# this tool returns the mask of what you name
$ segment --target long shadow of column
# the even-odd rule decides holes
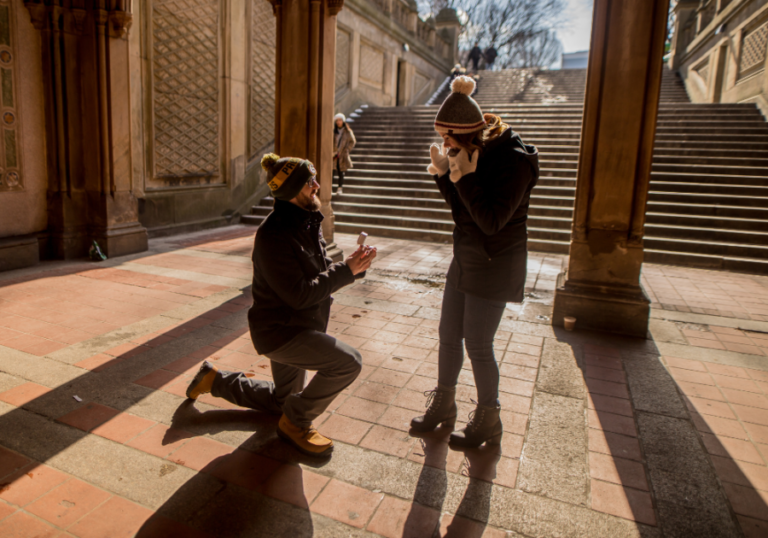
[[[587,332],[569,333],[556,329],[557,339],[571,347],[581,369],[589,397],[590,454],[592,479],[622,484],[634,520],[659,527],[665,536],[742,536],[746,530],[757,536],[768,528],[764,519],[768,506],[715,435],[708,437],[709,451],[705,445],[695,423],[706,419],[687,406],[685,393],[669,373],[653,340],[642,340]],[[741,488],[737,493],[746,498],[749,515],[761,517],[764,521],[737,519],[726,494],[727,489]],[[715,452],[726,460],[720,464],[728,466],[736,486],[720,481],[709,454]],[[598,461],[603,455],[613,458],[616,467],[608,470]],[[645,495],[647,491],[653,495],[653,506]],[[595,509],[596,492],[592,490],[592,502]]]

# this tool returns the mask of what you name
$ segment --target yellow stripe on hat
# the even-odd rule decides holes
[[[276,191],[291,174],[302,161],[300,158],[290,158],[283,167],[279,170],[268,184],[272,191]]]

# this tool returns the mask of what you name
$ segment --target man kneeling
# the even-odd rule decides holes
[[[356,349],[326,334],[329,319],[332,293],[362,277],[376,255],[376,248],[361,246],[343,262],[334,263],[327,256],[321,229],[322,220],[315,169],[311,162],[296,158],[282,158],[268,153],[262,161],[275,202],[273,210],[260,227],[256,235],[253,255],[254,273],[252,289],[254,303],[248,315],[251,336],[257,352],[270,358],[274,383],[248,378],[241,372],[225,372],[205,361],[186,392],[192,400],[207,392],[244,407],[281,415],[277,431],[280,437],[303,453],[312,456],[328,456],[333,448],[333,442],[316,431],[311,422],[323,412],[336,397],[357,378],[361,370],[361,355]],[[305,389],[306,370],[317,372]]]

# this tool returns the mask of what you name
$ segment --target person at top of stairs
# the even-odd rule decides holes
[[[334,163],[334,168],[338,176],[338,188],[336,194],[341,196],[344,179],[344,174],[349,169],[354,167],[349,154],[356,144],[356,140],[353,132],[346,121],[344,114],[340,113],[334,117],[334,136],[333,141]]]
[[[435,129],[444,139],[442,147],[433,144],[430,149],[431,164],[427,168],[450,207],[455,226],[453,234],[454,257],[449,269],[443,299],[439,329],[438,384],[429,396],[427,413],[412,420],[411,425],[414,431],[431,431],[440,424],[454,425],[457,413],[455,392],[464,357],[463,353],[465,344],[470,359],[477,389],[478,406],[470,415],[466,429],[451,434],[451,444],[474,448],[486,442],[499,443],[502,433],[499,398],[499,370],[493,353],[493,340],[507,302],[523,302],[527,267],[527,217],[530,195],[539,175],[538,151],[534,146],[524,144],[520,136],[493,114],[484,114],[471,96],[476,86],[472,78],[463,76],[455,79],[451,86],[452,91],[440,108],[434,122]]]
[[[474,73],[478,71],[478,67],[479,61],[483,58],[483,54],[482,50],[479,46],[479,42],[475,42],[475,43],[468,56],[468,60],[471,61]]]

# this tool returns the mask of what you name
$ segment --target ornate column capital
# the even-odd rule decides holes
[[[28,1],[25,1],[25,5],[30,14],[32,24],[36,29],[41,30],[45,29],[48,25],[47,8],[43,3],[32,0]]]
[[[328,0],[328,8],[330,16],[335,16],[343,9],[344,0]]]
[[[113,11],[109,13],[108,24],[108,32],[110,37],[118,38],[122,38],[126,36],[132,24],[132,14],[124,11]]]
[[[282,0],[266,0],[272,5],[273,9],[273,15],[276,16],[278,15],[278,11],[282,8]]]

